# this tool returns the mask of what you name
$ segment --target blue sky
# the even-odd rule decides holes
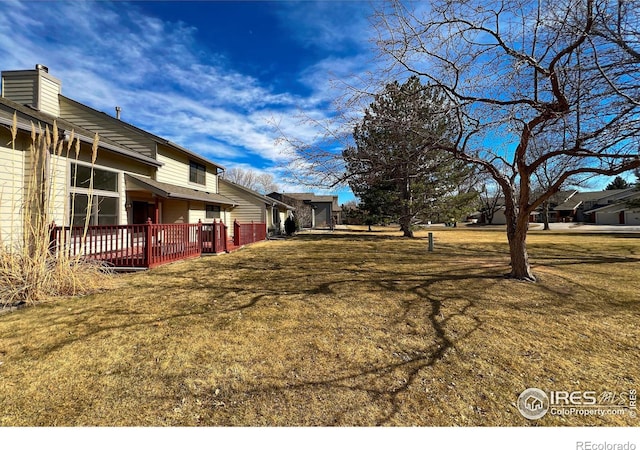
[[[63,94],[108,114],[115,114],[115,105],[122,107],[122,119],[182,145],[226,167],[250,168],[274,175],[282,190],[290,192],[310,189],[286,181],[284,168],[291,148],[280,137],[311,144],[320,141],[319,129],[306,119],[328,121],[335,113],[333,101],[344,93],[345,86],[359,83],[366,72],[375,67],[374,34],[369,20],[373,7],[370,1],[307,0],[293,1],[36,1],[0,0],[0,70],[31,69],[38,63],[48,66],[51,74],[62,80]],[[354,198],[347,187],[331,193],[339,194],[341,204]],[[612,178],[604,177],[589,188],[603,188]],[[635,177],[630,173],[623,176],[631,181]]]
[[[333,101],[343,89],[335,80],[346,80],[367,70],[374,56],[368,19],[372,6],[367,1],[192,1],[88,2],[0,0],[0,70],[32,69],[37,63],[47,65],[51,74],[62,80],[63,94],[113,116],[116,104],[122,108],[122,119],[182,145],[228,167],[251,168],[273,174],[285,190],[307,190],[303,187],[282,182],[287,146],[278,140],[282,133],[294,140],[312,142],[317,136],[317,128],[302,121],[301,116],[325,121],[334,114]],[[344,189],[338,192],[342,203],[354,197]]]

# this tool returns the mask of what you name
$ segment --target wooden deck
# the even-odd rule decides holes
[[[265,224],[244,224],[234,223],[234,240],[227,237],[227,226],[219,221],[209,224],[153,224],[149,222],[139,225],[98,226],[80,227],[62,227],[52,226],[50,237],[50,249],[52,254],[101,261],[117,269],[128,270],[151,268],[164,264],[189,258],[199,257],[204,254],[215,254],[232,252],[244,245],[266,239],[266,235],[258,230],[266,230]]]

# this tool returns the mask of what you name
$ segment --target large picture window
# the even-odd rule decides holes
[[[91,205],[89,205],[89,200],[90,196],[86,194],[74,193],[71,197],[71,201],[70,210],[72,211],[71,226],[84,226],[87,216],[89,220],[88,225],[118,225],[118,209],[119,197],[109,197],[97,195],[91,196]]]
[[[203,185],[206,185],[206,167],[203,165],[193,161],[190,161],[189,180],[191,182]]]
[[[70,184],[71,188],[69,209],[70,213],[70,221],[72,226],[83,226],[88,217],[88,225],[118,225],[120,196],[119,195],[119,173],[108,170],[72,163]],[[93,176],[93,183],[90,182]]]

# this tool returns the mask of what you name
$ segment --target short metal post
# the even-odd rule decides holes
[[[429,252],[433,252],[433,234],[434,233],[430,232],[428,234],[428,250]]]

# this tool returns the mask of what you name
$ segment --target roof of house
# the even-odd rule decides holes
[[[63,132],[73,130],[75,136],[85,143],[93,143],[95,132],[87,130],[61,118],[57,118],[48,114],[41,112],[27,106],[21,105],[4,97],[0,97],[0,124],[11,127],[13,123],[13,114],[16,113],[17,125],[20,130],[30,132],[32,123],[37,127],[38,123],[50,126],[55,122],[59,129]],[[152,166],[159,167],[164,165],[155,159],[142,154],[117,143],[105,137],[99,137],[99,147],[104,150],[131,158]]]
[[[224,171],[225,167],[206,158],[192,151],[173,142],[149,132],[127,122],[112,116],[104,112],[99,111],[84,104],[63,95],[58,95],[61,99],[92,113],[98,115],[103,119],[108,120],[110,124],[118,127],[122,127],[140,134],[160,144],[165,145],[178,151],[184,153],[190,157],[202,162],[212,165]],[[120,139],[116,136],[112,136],[112,140],[117,141]]]
[[[157,195],[164,198],[172,198],[186,200],[192,200],[234,206],[238,205],[232,200],[219,194],[208,192],[157,181],[150,179],[129,174],[125,174],[125,181],[128,189],[135,187],[152,192]]]
[[[616,192],[613,194],[601,197],[600,200],[604,199],[610,196],[621,194],[625,194],[620,197],[614,202],[605,205],[601,204],[590,210],[586,213],[602,212],[606,210],[612,213],[617,212],[628,209],[626,202],[630,200],[640,198],[640,193],[637,189],[632,187],[627,189],[605,191],[608,192]]]
[[[322,203],[332,203],[332,211],[342,211],[338,204],[338,197],[330,195],[317,195],[313,193],[282,193],[281,195],[305,202]],[[274,194],[279,194],[277,193],[271,193]]]
[[[268,196],[263,195],[251,189],[221,177],[218,180],[219,183],[225,183],[238,189],[248,193],[254,196],[268,204],[276,204],[289,210],[295,210],[295,208],[283,202]]]

